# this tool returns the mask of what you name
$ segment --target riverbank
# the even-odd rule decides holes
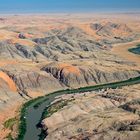
[[[33,108],[35,109],[33,111],[37,110],[33,107],[36,105],[34,104],[37,104],[43,100],[44,100],[48,103],[53,101],[54,97],[57,97],[59,95],[68,94],[81,93],[91,91],[104,89],[111,88],[118,88],[123,86],[132,85],[140,83],[140,77],[134,77],[136,78],[131,78],[125,81],[116,82],[112,83],[105,84],[93,86],[80,88],[76,89],[70,89],[58,91],[45,96],[46,97],[40,97],[32,100],[24,104],[21,110],[19,130],[19,135],[17,139],[18,140],[23,140],[26,133],[29,133],[30,134],[29,130],[27,130],[27,122],[26,123],[27,117],[26,119],[27,115],[29,117],[30,114],[27,114],[31,111],[28,112],[29,107],[32,106],[32,110]],[[39,104],[37,111],[38,109],[39,111],[39,108],[42,104],[43,103]],[[41,110],[44,110],[46,108],[46,104],[43,109]],[[45,98],[47,98],[51,100],[45,100]],[[38,135],[34,136],[37,138],[38,138]],[[42,117],[40,116],[37,120],[41,118]],[[51,95],[52,97],[53,95],[53,99],[51,99]],[[33,123],[29,124],[28,125],[33,125],[31,124]],[[34,116],[30,116],[31,118]],[[34,123],[36,124],[39,122]],[[42,114],[43,111],[41,113]]]
[[[139,120],[140,110],[140,84],[136,85],[126,86],[125,87],[113,89],[109,89],[105,90],[88,92],[80,94],[68,95],[63,95],[58,97],[52,104],[48,109],[48,114],[49,116],[42,120],[41,123],[45,131],[43,140],[48,140],[71,139],[75,140],[80,139],[89,139],[98,140],[102,138],[108,140],[112,140],[112,138],[123,139],[132,139],[139,140],[140,128]],[[66,99],[75,99],[70,102],[64,107],[63,106],[65,102],[62,102]],[[49,114],[52,114],[51,117]],[[55,111],[56,108],[56,113]]]

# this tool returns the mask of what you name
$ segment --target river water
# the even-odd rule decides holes
[[[39,99],[34,103],[30,105],[27,109],[25,117],[26,117],[26,125],[27,123],[26,133],[24,137],[24,140],[39,140],[39,136],[38,136],[41,132],[42,131],[35,126],[40,122],[40,121],[42,114],[45,108],[59,96],[64,94],[68,94],[68,91],[62,91],[60,92],[56,92],[52,94],[49,94],[46,98],[46,95],[44,98],[41,99]],[[101,86],[100,90],[104,88],[115,88],[128,85],[136,84],[140,83],[140,76],[139,76],[135,78],[130,78],[129,80],[123,81],[120,83],[112,83],[105,85],[107,86],[101,85]],[[39,101],[44,101],[41,105],[36,109],[35,110],[34,106],[37,102],[41,102]],[[90,87],[85,90],[89,91],[90,89],[90,91],[97,90],[96,87],[90,88]],[[74,93],[78,93],[77,89]],[[44,99],[45,98],[46,99],[47,97],[47,99],[45,102]],[[70,89],[69,91],[71,91]]]
[[[65,93],[63,92],[59,93],[53,94],[51,96],[51,94],[47,96],[48,100],[43,103],[36,109],[34,107],[35,103],[34,103],[30,106],[28,107],[26,115],[25,114],[27,127],[26,129],[26,133],[24,137],[24,140],[39,140],[39,136],[38,136],[41,132],[42,131],[35,126],[39,123],[39,122],[41,118],[42,114],[44,110],[51,102],[55,100],[55,97],[59,96]]]

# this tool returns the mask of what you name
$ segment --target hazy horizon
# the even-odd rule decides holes
[[[116,1],[108,0],[81,0],[83,1],[77,0],[66,1],[64,0],[32,0],[28,1],[26,0],[22,1],[14,0],[13,1],[9,0],[2,1],[0,0],[0,13],[14,13],[12,14],[17,13],[73,13],[78,12],[76,13],[85,12],[139,12],[140,10],[140,1],[134,0],[120,0]]]

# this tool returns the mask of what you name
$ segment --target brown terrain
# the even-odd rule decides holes
[[[140,57],[128,52],[127,49],[136,45],[139,43],[140,35],[140,27],[138,15],[120,14],[116,16],[112,14],[105,15],[95,14],[69,14],[49,15],[46,14],[42,15],[1,15],[0,22],[0,139],[4,139],[6,137],[10,130],[5,129],[3,123],[7,120],[16,116],[21,105],[28,100],[36,97],[45,95],[53,91],[69,88],[75,88],[111,82],[126,80],[140,75]],[[131,137],[136,135],[136,139],[139,135],[139,118],[138,114],[130,112],[118,106],[127,104],[131,100],[139,98],[138,92],[140,92],[139,85],[136,86],[128,87],[114,90],[108,93],[104,92],[98,95],[87,96],[86,98],[79,97],[72,103],[49,118],[45,120],[45,123],[49,129],[49,136],[50,140],[57,139],[62,136],[65,140],[72,136],[72,139],[79,139],[86,136],[96,139],[100,137],[104,137],[111,140],[110,136],[118,138],[119,133],[121,138],[127,139],[124,134]],[[125,125],[129,131],[132,126],[134,129],[131,134],[128,130],[122,133],[117,129],[121,129],[122,125]],[[63,113],[67,112],[68,118],[63,119]],[[68,115],[73,112],[73,108],[78,114]],[[51,124],[54,119],[56,120],[56,124],[52,126]],[[121,98],[125,99],[122,101],[117,101]],[[131,107],[137,108],[137,104]],[[82,128],[79,133],[76,130]],[[110,135],[105,132],[107,129]],[[111,94],[111,98],[110,100],[109,94]],[[60,117],[58,121],[57,115]],[[115,117],[120,115],[120,118]],[[134,89],[133,93],[130,91]],[[95,128],[97,131],[93,132]],[[62,132],[66,130],[63,135]],[[98,133],[94,135],[93,133]]]
[[[117,55],[121,57],[130,61],[132,61],[138,64],[139,66],[140,62],[140,56],[138,55],[136,55],[128,51],[127,50],[133,47],[131,46],[135,46],[134,47],[138,44],[140,44],[140,40],[137,40],[135,41],[123,44],[118,44],[113,46],[115,47],[112,48],[112,52],[113,52]]]
[[[68,103],[68,105],[61,109],[50,117],[46,118],[42,123],[44,127],[44,129],[48,128],[48,135],[46,139],[55,140],[66,140],[70,139],[75,140],[82,140],[86,139],[93,140],[119,140],[117,139],[124,140],[139,140],[140,136],[140,94],[139,96],[140,90],[140,85],[134,85],[136,86],[125,87],[121,89],[109,89],[105,91],[86,93],[81,95],[62,96],[59,100],[68,100],[69,98],[76,99]],[[57,101],[58,103],[58,98]]]

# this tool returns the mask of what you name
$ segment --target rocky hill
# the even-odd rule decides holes
[[[27,36],[29,38],[22,37],[21,39],[21,35],[24,36],[24,34],[16,34],[18,35],[16,40],[10,40],[8,39],[0,42],[0,50],[1,48],[0,54],[0,58],[6,58],[23,59],[39,60],[37,61],[42,60],[49,59],[57,61],[63,59],[63,60],[68,59],[73,59],[80,58],[74,53],[79,51],[84,53],[89,52],[99,51],[103,49],[110,49],[112,45],[110,44],[119,42],[119,43],[133,40],[134,34],[130,37],[126,36],[122,36],[120,32],[119,31],[123,32],[123,34],[132,33],[131,29],[128,28],[127,25],[123,25],[112,23],[108,23],[104,25],[92,24],[91,23],[91,28],[95,29],[96,33],[100,36],[104,36],[103,37],[100,41],[98,39],[98,42],[94,36],[91,36],[83,30],[78,27],[74,26],[72,26],[68,27],[63,30],[58,29],[54,30],[54,29],[46,33],[45,37],[41,38],[31,38]],[[97,29],[95,28],[100,28],[101,29]],[[117,32],[117,35],[115,35],[116,33]],[[108,37],[110,36],[111,38]]]
[[[28,39],[35,45],[28,45],[25,43],[24,45],[18,41],[18,43],[12,41],[8,39],[0,42],[0,47],[1,69],[5,74],[11,78],[17,89],[16,95],[26,99],[34,97],[48,93],[53,91],[70,87],[70,88],[75,87],[73,88],[79,87],[100,84],[102,83],[119,81],[129,79],[129,78],[139,76],[139,67],[133,63],[127,61],[112,54],[110,50],[111,44],[102,41],[98,41],[92,36],[80,28],[75,26],[69,26],[63,30],[57,29],[52,29],[46,33],[45,37],[37,38],[31,37],[25,34],[17,34],[19,39],[25,41]],[[109,22],[106,26],[110,28],[116,28],[121,31],[120,26]],[[125,32],[131,32],[127,26],[123,26],[127,29],[124,29]],[[102,25],[91,25],[95,29]],[[4,95],[0,97],[2,101],[5,101]],[[2,84],[2,88],[4,89],[5,85]]]
[[[126,71],[126,69],[123,70],[123,67],[121,70],[117,69],[113,71],[113,67],[111,72],[111,68],[113,65],[107,67],[110,67],[110,71],[104,64],[104,66],[102,66],[99,64],[97,64],[97,65],[92,62],[88,64],[85,63],[89,63],[85,61],[79,65],[74,63],[70,65],[71,64],[63,63],[53,63],[49,64],[41,70],[47,71],[46,72],[51,74],[55,77],[54,78],[58,79],[58,81],[69,87],[80,87],[84,86],[89,85],[111,82],[120,81],[128,79],[131,77],[134,77],[139,75],[139,72],[134,70]],[[120,65],[116,63],[116,65],[117,65],[119,66]],[[106,70],[108,69],[108,71]],[[102,68],[103,67],[105,68]]]
[[[98,139],[111,140],[117,139],[124,140],[130,140],[132,139],[139,140],[140,134],[140,123],[139,118],[140,112],[140,102],[139,97],[140,85],[137,85],[129,87],[125,87],[121,89],[114,89],[116,90],[109,89],[106,91],[101,91],[96,93],[98,94],[92,93],[87,93],[80,95],[74,95],[68,96],[66,95],[59,98],[63,103],[63,100],[67,100],[71,98],[75,100],[70,102],[67,105],[60,109],[55,113],[51,116],[43,120],[42,123],[44,129],[47,129],[47,135],[46,139],[57,140],[61,138],[63,140],[70,139],[77,140],[81,139],[100,140]],[[58,100],[54,103],[57,104]],[[53,105],[52,108],[53,110]]]
[[[112,53],[113,44],[128,42],[135,40],[140,36],[140,30],[139,21],[135,20],[129,20],[120,19],[119,21],[109,17],[105,18],[103,17],[95,19],[95,16],[86,17],[82,16],[72,17],[63,16],[60,18],[54,15],[38,16],[17,16],[7,16],[4,18],[0,19],[0,139],[4,139],[5,135],[10,131],[3,128],[3,122],[8,119],[14,116],[21,105],[28,100],[40,96],[45,95],[54,91],[70,88],[76,88],[86,86],[118,81],[129,79],[140,75],[140,67],[138,63],[137,64],[120,57]],[[106,106],[109,107],[116,107],[109,99],[105,99],[105,97],[98,97],[99,99],[94,99],[101,104],[101,108]],[[118,108],[115,110],[111,110],[118,115],[122,113],[125,116],[132,116],[128,112],[124,112],[123,108],[121,113]],[[136,119],[138,115],[133,114],[134,118]],[[85,99],[87,103],[88,105],[88,99]],[[128,108],[129,104],[125,104]],[[109,124],[110,125],[109,129],[113,125]],[[105,102],[104,105],[100,103]],[[111,112],[108,113],[112,116]],[[117,120],[116,117],[113,121]]]

